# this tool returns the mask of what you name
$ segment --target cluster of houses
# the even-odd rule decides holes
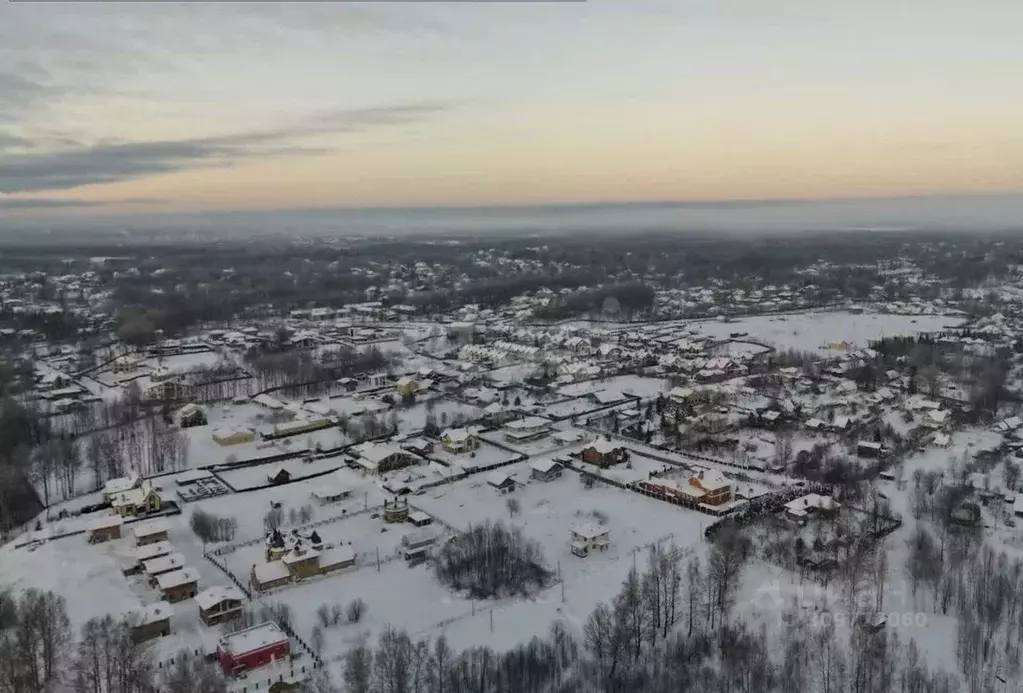
[[[340,545],[327,548],[314,530],[309,536],[287,535],[275,529],[267,535],[265,542],[265,562],[253,565],[250,574],[250,585],[256,592],[263,592],[279,587],[353,566],[355,562],[355,551],[348,545]]]

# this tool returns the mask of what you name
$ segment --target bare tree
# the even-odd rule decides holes
[[[164,670],[161,683],[166,693],[194,693],[198,691],[205,693],[227,693],[227,681],[214,665],[186,651],[180,651],[173,659],[172,664]]]
[[[365,613],[368,608],[364,600],[360,598],[356,598],[349,603],[346,610],[347,619],[349,623],[356,624],[360,622]]]
[[[343,679],[346,692],[351,693],[370,693],[373,681],[374,667],[374,653],[363,641],[346,653]]]

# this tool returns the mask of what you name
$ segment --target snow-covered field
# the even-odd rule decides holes
[[[700,333],[718,339],[728,339],[731,334],[745,332],[750,337],[773,345],[779,348],[815,351],[835,342],[847,342],[858,347],[867,347],[870,341],[890,336],[915,334],[921,332],[936,331],[961,324],[963,319],[948,316],[932,315],[915,316],[872,313],[855,314],[846,311],[828,312],[823,311],[773,316],[758,316],[726,322],[720,321],[706,321],[693,324]]]
[[[448,590],[436,580],[429,566],[410,567],[396,555],[402,535],[415,530],[411,525],[388,525],[365,510],[361,497],[346,503],[352,516],[315,527],[325,543],[350,543],[357,554],[357,565],[340,573],[275,590],[261,598],[266,602],[283,602],[292,608],[297,632],[306,638],[316,624],[316,610],[320,604],[345,604],[356,597],[365,600],[369,610],[360,624],[326,628],[324,658],[337,658],[364,634],[377,634],[387,624],[399,624],[415,636],[446,634],[453,647],[465,648],[484,643],[504,650],[546,629],[555,619],[564,619],[578,631],[594,606],[615,592],[634,561],[642,564],[652,543],[675,543],[681,547],[698,547],[709,517],[611,487],[585,488],[573,471],[550,483],[529,481],[529,463],[521,463],[503,468],[521,484],[514,494],[522,510],[512,516],[506,506],[507,496],[499,496],[481,474],[410,498],[411,505],[436,518],[432,530],[444,534],[446,525],[459,530],[489,520],[499,520],[521,528],[525,535],[541,544],[549,568],[563,579],[531,598],[475,602]],[[575,523],[603,521],[612,532],[609,552],[580,559],[569,552],[569,530]],[[223,556],[231,571],[246,576],[254,563],[264,560],[262,543],[252,543]]]

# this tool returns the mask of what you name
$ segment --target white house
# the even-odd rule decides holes
[[[590,523],[584,523],[571,528],[571,547],[572,553],[580,557],[585,557],[592,551],[606,551],[609,546],[609,529]]]

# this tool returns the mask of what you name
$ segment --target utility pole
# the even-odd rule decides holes
[[[491,609],[490,612],[490,631],[492,632],[494,631],[493,614],[493,609]]]
[[[377,547],[376,550],[376,563],[378,574],[380,571],[380,562],[379,547]]]

